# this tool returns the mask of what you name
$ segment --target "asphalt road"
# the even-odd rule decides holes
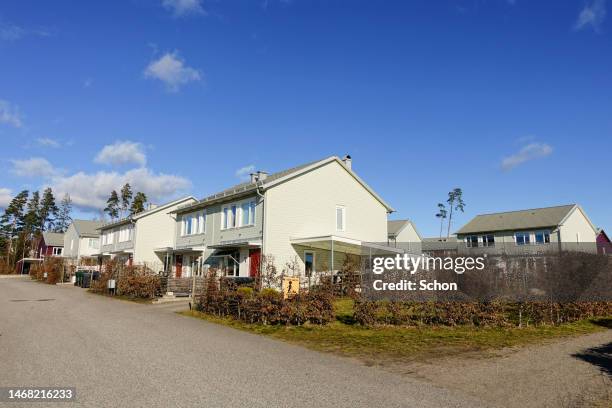
[[[468,407],[491,406],[458,391],[452,391],[345,359],[308,350],[281,342],[175,314],[172,306],[143,305],[89,294],[85,290],[68,286],[52,286],[19,279],[0,279],[0,386],[47,386],[76,387],[78,401],[70,403],[4,403],[4,406],[147,407],[335,407]]]

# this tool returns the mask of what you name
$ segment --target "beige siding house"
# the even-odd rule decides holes
[[[102,239],[100,254],[105,257],[116,258],[128,263],[146,264],[155,270],[164,270],[165,265],[168,261],[167,256],[174,246],[175,228],[176,221],[173,212],[180,206],[198,202],[194,197],[187,196],[159,206],[152,205],[145,211],[115,222],[105,224],[99,228]]]
[[[479,215],[474,218],[457,232],[458,244],[458,250],[463,251],[477,250],[493,253],[534,253],[563,250],[575,250],[591,252],[596,251],[596,240],[597,230],[584,211],[578,204],[507,212]]]
[[[103,223],[99,221],[79,220],[73,220],[64,235],[64,242],[63,257],[67,258],[72,265],[81,265],[84,258],[94,258],[99,251],[100,245],[100,234],[98,229]]]
[[[406,252],[414,254],[420,254],[422,251],[422,243],[423,239],[412,221],[408,220],[390,220],[387,224],[387,239],[388,245],[398,248],[404,249]]]
[[[176,277],[199,275],[206,267],[213,266],[223,270],[226,276],[253,276],[258,273],[262,254],[269,261],[273,258],[278,271],[310,275],[319,272],[339,269],[347,253],[359,254],[364,244],[371,242],[387,245],[387,215],[394,210],[374,192],[353,170],[350,155],[343,159],[333,156],[270,175],[262,171],[251,175],[251,180],[206,198],[195,204],[177,209],[176,244],[173,253],[172,275]]]

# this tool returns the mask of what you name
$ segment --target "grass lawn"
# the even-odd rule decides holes
[[[298,326],[275,326],[245,323],[229,318],[221,318],[194,311],[180,312],[184,315],[196,317],[242,330],[267,336],[321,351],[357,358],[369,364],[379,364],[427,359],[469,352],[494,350],[506,347],[526,345],[566,336],[582,335],[599,331],[612,327],[612,319],[594,319],[553,327],[549,326],[521,328],[480,328],[464,326],[460,327],[423,327],[415,328],[393,327],[383,327],[367,328],[353,323],[352,316],[353,301],[346,299],[335,301],[336,321],[325,326],[310,325]]]

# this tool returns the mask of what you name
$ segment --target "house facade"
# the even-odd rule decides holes
[[[128,263],[146,264],[156,271],[162,271],[167,267],[168,253],[174,246],[175,217],[171,212],[183,205],[193,204],[198,201],[193,197],[187,196],[159,206],[152,205],[145,211],[115,222],[105,224],[99,228],[101,239],[100,255]]]
[[[597,230],[581,207],[575,204],[560,206],[507,212],[479,215],[474,218],[457,232],[458,246],[459,252],[482,252],[496,254],[526,254],[565,250],[574,250],[590,252],[596,252],[596,238]]]
[[[96,255],[99,251],[100,245],[100,234],[98,228],[104,224],[100,221],[78,220],[73,220],[64,235],[64,243],[63,256],[73,265],[91,264],[95,262]]]
[[[596,240],[597,244],[597,251],[599,254],[612,255],[612,242],[606,233],[603,229],[599,229],[598,231]]]
[[[416,228],[413,222],[409,220],[391,220],[387,222],[387,242],[389,246],[404,249],[406,252],[414,254],[422,254],[422,237]]]
[[[64,243],[64,233],[59,233],[44,231],[38,241],[36,247],[36,257],[43,259],[46,257],[62,257],[63,253]]]
[[[354,173],[350,156],[343,159],[334,156],[269,175],[263,171],[251,174],[251,180],[176,210],[175,246],[172,252],[172,277],[201,276],[208,267],[217,267],[226,276],[245,277],[258,275],[260,266],[273,265],[280,272],[313,276],[319,272],[339,269],[347,254],[360,254],[364,244],[370,242],[387,243],[387,215],[394,210]]]

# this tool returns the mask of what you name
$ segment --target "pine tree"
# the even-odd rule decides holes
[[[25,209],[29,195],[29,190],[23,190],[13,198],[0,218],[0,233],[2,234],[6,247],[6,259],[8,265],[14,266],[15,256],[12,255],[17,253],[17,244],[16,239],[23,230],[25,223]]]
[[[127,183],[122,187],[121,192],[121,217],[125,216],[130,205],[133,195],[131,187],[129,183]]]
[[[71,215],[72,207],[72,201],[69,194],[67,192],[60,203],[57,215],[54,221],[54,231],[57,232],[62,233],[66,231],[72,221]]]
[[[39,212],[40,218],[40,230],[43,231],[53,229],[54,221],[58,214],[58,208],[56,204],[52,189],[48,187],[44,190]]]
[[[137,192],[130,208],[130,215],[132,215],[145,211],[145,205],[147,201],[147,197],[144,193],[140,192]]]
[[[110,195],[107,201],[107,206],[104,210],[109,216],[112,220],[117,219],[119,216],[119,198],[117,193],[114,189]]]
[[[463,193],[461,188],[456,188],[448,193],[448,197],[447,202],[449,205],[450,212],[449,215],[448,223],[447,238],[450,237],[450,233],[453,214],[453,210],[464,212],[465,203],[464,202],[462,196]]]
[[[27,204],[27,212],[25,215],[25,223],[24,227],[26,233],[35,233],[39,231],[40,221],[40,194],[38,191],[34,191],[30,199]]]

